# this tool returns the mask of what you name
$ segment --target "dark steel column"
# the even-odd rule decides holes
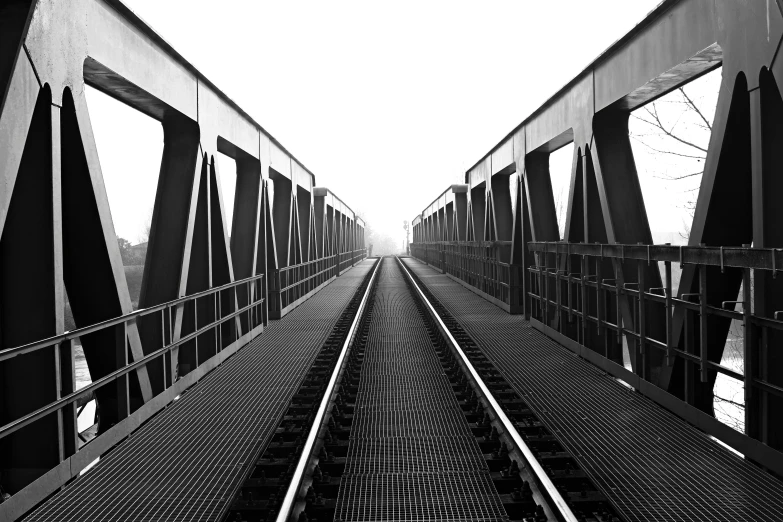
[[[51,91],[45,86],[39,93],[28,132],[0,240],[0,346],[10,348],[55,335],[63,331],[63,305],[60,170],[60,108],[51,104]],[[0,363],[0,423],[8,423],[56,399],[55,374],[55,354],[50,350],[42,350]],[[0,440],[0,466],[3,488],[14,493],[59,463],[57,415],[51,415]]]
[[[299,228],[294,232],[299,234],[299,238],[301,250],[300,256],[302,263],[314,259],[310,254],[310,238],[311,230],[310,226],[311,218],[311,192],[297,185],[296,192],[296,206],[298,217]]]
[[[485,240],[485,232],[486,200],[486,186],[484,181],[478,185],[471,188],[470,195],[471,214],[473,219],[473,233],[474,231],[473,241],[481,242]]]
[[[466,241],[467,237],[468,217],[468,187],[463,185],[464,189],[458,192],[454,189],[455,207],[455,241]],[[421,224],[419,227],[419,233],[417,241],[424,241],[421,237]]]
[[[783,247],[783,207],[780,203],[780,196],[783,192],[783,160],[780,153],[780,147],[783,142],[783,100],[774,76],[765,69],[761,74],[759,88],[750,92],[752,184],[752,208],[753,246],[757,248]],[[783,421],[778,413],[783,407],[783,399],[755,390],[746,401],[746,432],[776,449],[783,449]],[[783,356],[779,348],[783,343],[783,335],[772,329],[766,329],[766,335],[762,335],[761,329],[753,329],[749,353],[753,354],[750,361],[745,363],[745,369],[752,368],[752,374],[778,386],[783,385]],[[783,278],[760,270],[755,272],[753,283],[753,310],[756,315],[773,318],[775,311],[783,310]]]
[[[592,150],[598,191],[608,242],[626,244],[652,244],[652,237],[631,146],[628,125],[630,112],[608,109],[597,114],[594,119],[594,145]],[[647,336],[666,342],[666,313],[661,307],[648,307],[644,317]],[[644,350],[651,371],[647,377],[660,386],[659,376],[665,361],[665,352],[653,348]],[[618,283],[638,283],[636,263],[614,262],[615,277]],[[650,264],[644,268],[644,292],[654,287],[663,287],[658,264]],[[628,312],[630,307],[625,297],[621,302],[624,324],[629,326],[635,323]],[[610,341],[611,358],[621,364],[622,360],[621,346]],[[609,320],[616,321],[616,307],[609,307]]]
[[[261,164],[257,159],[242,154],[236,159],[237,167],[237,175],[230,243],[234,274],[237,281],[259,273],[264,273],[265,269],[257,271],[257,264],[265,264],[264,253],[263,249],[259,248],[259,241],[263,239],[264,229],[264,221],[262,195]],[[243,307],[249,303],[247,289],[243,287],[237,290],[238,306]],[[250,330],[246,314],[241,315],[242,332],[246,332]],[[260,251],[261,257],[257,256]]]
[[[511,203],[510,183],[509,179],[512,172],[505,170],[492,176],[491,180],[492,206],[491,210],[494,217],[495,227],[497,234],[497,240],[502,241],[511,241],[513,230],[513,213]],[[510,252],[509,257],[502,260],[504,262],[509,262],[510,258]]]
[[[689,241],[691,245],[741,246],[753,241],[753,226],[750,123],[750,100],[744,75],[740,74],[734,83],[726,77],[720,93],[709,149]],[[707,371],[707,382],[701,383],[698,367],[679,361],[672,367],[663,367],[670,372],[663,373],[662,386],[668,384],[668,391],[684,399],[686,381],[693,384],[693,400],[696,407],[708,413],[713,414],[713,391],[716,375],[714,371]],[[708,305],[720,307],[723,301],[737,300],[742,279],[742,270],[727,267],[722,274],[719,267],[708,267],[706,280]],[[708,318],[707,333],[708,360],[718,363],[721,359],[731,323],[729,319],[712,315]],[[686,265],[682,273],[678,294],[699,292],[697,267]],[[685,316],[684,311],[678,310],[674,317],[674,339],[682,347]],[[696,323],[690,325],[690,331],[695,333],[693,346],[700,347],[701,341]],[[691,318],[698,320],[695,314],[689,314]]]
[[[197,124],[183,116],[172,113],[163,121],[164,147],[152,218],[139,303],[140,307],[144,308],[172,300],[184,295],[184,285],[190,265],[190,255],[192,238],[189,234],[194,218],[195,204],[202,167],[202,157],[199,151],[199,130]],[[164,340],[161,334],[159,318],[150,316],[139,320],[139,328],[145,352],[149,353],[163,346]],[[160,393],[164,387],[161,363],[153,360],[148,366],[153,393]],[[168,364],[170,380],[175,374],[176,352],[172,352]],[[182,318],[181,313],[175,318],[181,324]],[[170,330],[169,337],[174,334]]]

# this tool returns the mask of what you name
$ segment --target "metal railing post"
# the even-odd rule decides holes
[[[562,302],[562,282],[560,270],[560,255],[559,250],[556,245],[556,250],[554,258],[555,260],[555,265],[554,270],[556,289],[556,307],[555,318],[558,331],[562,333],[563,332],[562,319],[562,312],[561,308]]]
[[[130,375],[126,374],[122,380],[122,385],[125,404],[122,418],[129,416],[131,412],[130,403]],[[128,365],[128,322],[124,321],[122,324],[123,328],[123,368]]]
[[[746,417],[751,409],[749,402],[753,394],[753,378],[754,374],[753,359],[752,333],[753,327],[752,321],[751,286],[751,272],[749,268],[743,269],[743,324],[744,328],[743,337],[743,356],[744,366],[743,370],[744,380],[744,386]],[[750,426],[747,422],[745,426]]]
[[[586,346],[586,339],[588,324],[588,310],[587,287],[587,283],[589,264],[587,256],[583,255],[581,258],[581,285],[580,289],[581,293],[581,318],[582,344]]]
[[[60,343],[58,343],[53,346],[53,352],[55,372],[55,397],[58,401],[61,398],[62,378]],[[57,429],[58,447],[59,461],[62,462],[66,458],[65,444],[65,428],[62,408],[57,410]]]
[[[60,379],[59,397],[67,396],[76,391],[75,359],[74,354],[73,341],[69,339],[59,343],[56,349],[59,349]],[[62,460],[66,459],[78,451],[78,427],[76,403],[72,402],[60,410],[60,415],[62,419],[61,430],[63,437],[63,447]]]
[[[162,348],[171,343],[172,336],[170,332],[167,343],[166,328],[166,311],[171,309],[168,306],[160,310],[161,314],[161,328]],[[167,378],[166,363],[167,355],[171,352],[164,352],[161,359],[162,375],[162,388],[163,390],[167,389]],[[170,311],[169,313],[169,319],[170,317]]]
[[[666,356],[666,362],[668,366],[672,366],[674,363],[673,345],[672,318],[673,313],[672,302],[672,281],[671,262],[667,261],[665,263],[665,289],[664,287],[666,301],[665,305],[666,309],[666,343],[667,347]]]
[[[198,323],[198,314],[197,309],[198,303],[198,299],[194,299],[194,332],[198,331],[199,328]],[[199,367],[198,356],[198,336],[194,337],[195,351],[195,367]]]
[[[702,383],[708,383],[708,346],[707,301],[707,265],[699,265],[699,286],[700,308],[700,378]]]
[[[648,364],[649,354],[647,349],[646,332],[646,313],[645,290],[645,269],[642,261],[637,261],[638,302],[638,320],[639,350],[641,358],[641,374],[643,379],[648,380]]]

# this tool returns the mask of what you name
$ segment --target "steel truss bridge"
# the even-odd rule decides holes
[[[783,227],[780,145],[782,141],[783,3],[778,0],[666,0],[493,148],[414,220],[410,257],[367,258],[363,221],[275,139],[118,0],[11,0],[0,5],[0,483],[0,520],[457,521],[782,520],[783,516],[783,356],[778,353],[783,330]],[[723,80],[688,246],[654,245],[628,134],[629,112],[720,66]],[[117,241],[85,96],[87,84],[161,122],[165,140],[138,309],[134,310]],[[718,373],[741,382],[744,390],[745,432],[736,431],[715,419],[712,392]],[[573,141],[574,151],[564,239],[559,232],[548,161],[550,153]],[[720,365],[732,319],[743,322],[743,372]],[[221,191],[218,151],[237,163],[236,204],[228,216]],[[95,426],[79,431],[77,419],[83,403],[95,399],[100,413]],[[83,350],[93,383],[76,389],[75,343]],[[65,332],[66,300],[78,328]],[[679,288],[673,291],[672,263],[683,268]]]

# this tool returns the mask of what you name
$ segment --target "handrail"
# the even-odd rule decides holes
[[[486,248],[495,246],[512,245],[513,241],[507,240],[479,241],[455,240],[447,240],[443,241],[413,241],[410,243],[411,247],[415,246],[434,245],[450,245],[472,247],[482,247]]]
[[[329,263],[324,267],[318,269],[312,273],[300,279],[293,277],[294,281],[292,282],[288,281],[289,275],[286,273],[284,277],[281,269],[280,280],[285,278],[288,283],[286,286],[282,286],[282,281],[278,292],[282,294],[324,274],[324,273],[334,269],[334,263]],[[305,264],[301,264],[294,267],[290,267],[288,268],[310,269],[313,264],[320,263],[330,258],[325,258],[317,260],[310,261]]]
[[[636,387],[649,383],[658,386],[670,383],[660,380],[659,368],[669,368],[667,379],[674,379],[672,366],[684,362],[691,365],[677,377],[696,386],[710,386],[717,373],[742,384],[745,413],[744,422],[751,426],[762,420],[751,401],[783,396],[783,387],[769,383],[757,369],[761,344],[774,332],[783,333],[783,321],[772,313],[744,305],[741,312],[725,305],[750,302],[754,277],[775,277],[782,260],[783,249],[742,246],[688,246],[567,243],[561,242],[529,242],[534,264],[527,268],[526,291],[531,317],[550,335],[560,335],[576,344],[574,350],[583,350],[616,377]],[[736,337],[742,369],[725,366],[710,352],[712,344],[728,342],[723,333],[716,334],[708,324],[713,319],[740,321],[743,333]],[[763,444],[755,444],[754,437],[737,438],[724,430],[719,418],[708,432],[766,467],[769,456]],[[716,267],[742,276],[733,281],[740,296],[737,301],[709,300],[708,288],[719,282]],[[607,285],[601,273],[603,261],[616,260],[609,265],[624,270],[612,275],[624,284]],[[672,285],[673,262],[693,273],[676,287]],[[621,346],[625,337],[632,369],[623,369]],[[691,392],[684,392],[683,403],[698,409]],[[700,423],[694,415],[686,408],[681,413],[689,422]],[[563,266],[575,264],[574,270],[565,275],[560,272]],[[598,341],[590,332],[599,333]],[[716,273],[708,278],[708,270]]]
[[[372,275],[361,302],[357,310],[343,345],[338,359],[316,414],[292,478],[290,482],[277,517],[277,522],[286,522],[289,518],[309,460],[335,387],[337,383],[337,379],[362,316],[363,311],[372,289],[380,264],[380,260],[375,263]]]
[[[367,249],[357,249],[351,251],[339,252],[317,259],[306,261],[290,266],[277,269],[272,272],[272,276],[278,280],[278,288],[276,288],[275,293],[283,294],[288,291],[304,285],[309,281],[336,268],[339,272],[343,266],[347,264],[354,264],[363,257],[362,255]],[[300,279],[303,270],[307,275]]]
[[[285,267],[277,269],[277,272],[281,273],[295,269],[304,267],[340,256],[350,255],[351,258],[356,257],[355,254],[361,252],[363,252],[367,249],[356,249],[350,251],[340,252],[325,256],[321,258],[313,260],[305,261],[298,264]]]
[[[66,341],[74,339],[109,327],[118,325],[186,302],[258,280],[263,279],[264,274],[260,274],[229,283],[146,308],[137,310],[127,314],[54,336],[16,347],[0,350],[0,362],[24,354],[51,347]]]
[[[411,255],[437,268],[477,290],[482,294],[503,305],[509,312],[517,313],[522,311],[523,292],[523,266],[519,264],[510,262],[512,241],[451,241],[417,242],[411,243]]]
[[[28,414],[0,427],[0,440],[5,437],[41,418],[62,408],[108,383],[116,380],[175,348],[192,340],[205,332],[222,324],[263,303],[265,299],[261,298],[223,317],[222,317],[176,341],[171,342],[155,351],[104,376],[84,387],[52,402]],[[196,293],[189,299],[196,299]]]
[[[318,262],[329,260],[340,254],[333,254],[331,255],[325,256],[321,258],[313,260],[305,261],[295,265],[291,265],[286,267],[280,268],[276,271],[281,272],[281,273],[287,271],[308,266]]]

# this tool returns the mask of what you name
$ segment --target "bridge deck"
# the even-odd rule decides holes
[[[695,428],[643,396],[630,390],[532,327],[520,316],[510,315],[429,266],[410,258],[404,260],[471,336],[489,358],[569,450],[629,521],[686,520],[733,521],[740,520],[783,520],[783,483],[772,476],[730,452]]]
[[[269,439],[318,351],[375,260],[365,260],[335,280],[281,320],[270,323],[263,334],[185,393],[179,400],[152,419],[101,461],[95,468],[54,496],[26,518],[30,521],[186,520],[191,521],[216,520],[229,502],[255,450]]]

